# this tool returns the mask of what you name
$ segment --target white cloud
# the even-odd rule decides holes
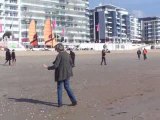
[[[140,17],[145,17],[145,15],[143,11],[139,10],[133,10],[132,13],[135,17],[142,18]]]

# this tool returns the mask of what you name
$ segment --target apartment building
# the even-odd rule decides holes
[[[20,27],[19,23],[21,22],[20,19],[20,14],[19,9],[20,11],[19,1],[15,0],[1,0],[0,3],[0,21],[1,27],[0,36],[2,40],[2,35],[7,31],[9,31],[15,35],[13,37],[16,39],[14,40],[18,40],[18,39],[20,35],[19,31]]]
[[[142,34],[142,40],[144,41],[148,41],[154,43],[160,43],[160,18],[158,17],[148,17],[144,18],[141,18],[139,19],[141,24]]]
[[[89,13],[90,21],[90,29],[91,35],[90,33],[91,41],[94,42],[107,42],[107,41],[119,43],[127,42],[138,41],[140,40],[139,31],[139,25],[138,20],[128,13],[128,11],[122,8],[112,5],[105,5],[101,6],[95,7],[95,9],[90,10],[90,15]]]
[[[142,39],[141,26],[138,18],[135,17],[131,15],[129,15],[129,29],[130,31],[128,33],[128,37],[131,42],[140,42]]]
[[[36,24],[38,39],[40,42],[43,41],[43,35],[44,23],[47,18],[51,18],[52,21],[56,21],[56,25],[54,29],[54,32],[57,37],[59,41],[72,43],[70,42],[86,42],[90,41],[89,36],[90,38],[89,23],[89,16],[88,18],[89,13],[88,8],[89,10],[89,4],[88,0],[1,0],[0,3],[0,22],[2,25],[2,30],[4,30],[0,33],[1,37],[3,33],[7,31],[11,31],[14,35],[14,39],[16,40],[23,41],[27,41],[28,37],[28,27],[31,20],[34,19],[36,22]]]

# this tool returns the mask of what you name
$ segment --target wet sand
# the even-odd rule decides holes
[[[54,81],[54,71],[49,71],[43,68],[42,64],[45,63],[50,66],[55,57],[56,53],[48,51],[31,53],[27,52],[17,52],[17,64],[14,66],[7,66],[0,65],[0,120],[160,120],[160,86],[160,51],[149,51],[147,60],[138,60],[135,51],[121,52],[116,51],[112,52],[106,56],[107,60],[107,66],[100,66],[101,57],[100,52],[76,52],[76,66],[73,70],[75,75],[71,79],[71,86],[78,100],[78,105],[73,107],[67,105],[71,104],[69,99],[65,92],[63,96],[63,107],[57,108],[56,84]],[[1,53],[0,64],[4,63],[4,57],[2,51]]]

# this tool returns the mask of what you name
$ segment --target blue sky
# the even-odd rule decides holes
[[[90,4],[90,8],[94,8],[94,7],[99,5],[100,1],[102,1],[103,4],[113,4],[113,5],[121,7],[126,9],[131,13],[135,14],[138,17],[151,17],[156,16],[160,17],[160,0],[93,0],[89,0]]]

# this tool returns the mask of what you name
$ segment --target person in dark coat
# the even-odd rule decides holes
[[[74,67],[75,65],[75,54],[71,48],[70,50],[70,54],[73,64]]]
[[[49,70],[55,70],[55,80],[57,83],[57,87],[58,103],[58,107],[61,107],[63,105],[62,102],[62,86],[64,83],[64,87],[67,92],[68,95],[72,103],[71,105],[73,106],[77,105],[77,101],[70,87],[70,77],[73,76],[72,67],[73,66],[71,57],[70,56],[65,50],[64,52],[64,46],[60,43],[55,46],[55,50],[59,53],[58,54],[56,57],[55,61],[52,63],[55,63],[51,66],[48,66],[44,64],[43,66]]]
[[[12,65],[16,63],[16,59],[15,50],[13,48],[11,55],[12,61]]]
[[[102,53],[102,57],[101,66],[103,63],[103,61],[105,65],[107,65],[106,62],[106,57],[105,59],[106,53],[105,49],[103,49],[101,55]]]
[[[7,47],[6,52],[6,62],[4,64],[5,66],[8,61],[10,66],[11,64],[11,56],[10,51]]]
[[[139,48],[137,51],[138,58],[140,61],[141,51]]]

